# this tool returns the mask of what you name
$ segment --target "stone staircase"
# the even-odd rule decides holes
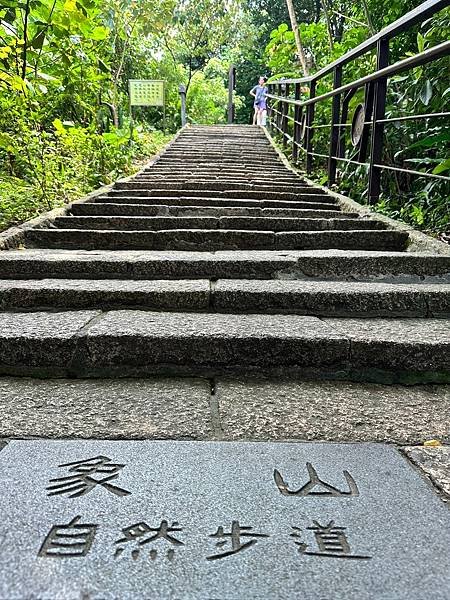
[[[130,180],[117,182],[111,191],[92,200],[72,204],[67,214],[26,230],[26,249],[0,252],[0,374],[54,377],[112,377],[167,375],[193,375],[212,378],[220,374],[309,377],[407,383],[448,381],[450,368],[449,294],[450,255],[407,251],[409,233],[389,227],[379,219],[341,210],[339,200],[302,180],[285,166],[261,130],[244,126],[198,127],[185,129],[155,163]]]

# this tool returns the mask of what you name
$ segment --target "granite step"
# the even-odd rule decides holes
[[[154,280],[148,281],[114,280],[41,279],[39,280],[0,280],[0,310],[4,311],[29,309],[38,310],[106,309],[129,308],[140,308],[148,310],[187,311],[206,312],[210,305],[210,281],[201,279],[191,280]]]
[[[275,279],[310,281],[360,281],[410,283],[427,283],[450,282],[450,256],[399,252],[325,250],[293,251],[232,251],[206,252],[117,250],[113,252],[102,250],[95,251],[54,249],[28,249],[0,253],[0,279],[43,279],[50,278],[147,280],[152,279]]]
[[[194,164],[199,168],[207,169],[208,167],[217,168],[218,161],[221,167],[243,172],[258,172],[262,174],[266,171],[270,171],[287,174],[293,173],[287,169],[277,160],[263,159],[249,160],[229,159],[224,158],[222,154],[218,154],[214,156],[207,157],[196,155],[170,158],[166,155],[158,161],[157,165],[169,168],[181,169],[188,168]]]
[[[279,250],[298,249],[327,249],[331,248],[371,250],[405,250],[408,240],[408,233],[392,230],[352,230],[281,232],[241,230],[196,230],[192,230],[139,231],[54,229],[30,229],[25,232],[27,246],[56,248],[110,249],[187,250],[212,250],[275,249]]]
[[[400,284],[390,283],[301,281],[279,280],[220,280],[211,282],[207,280],[103,280],[47,279],[33,280],[0,280],[0,310],[51,310],[140,308],[145,310],[184,311],[229,313],[234,312],[241,313],[300,314],[313,316],[368,317],[411,317],[420,318],[450,315],[450,286],[435,284]]]
[[[308,184],[299,177],[291,173],[280,170],[264,169],[260,171],[250,170],[244,170],[238,166],[234,168],[228,167],[215,167],[211,165],[203,167],[187,164],[183,166],[177,167],[166,165],[162,162],[154,165],[150,168],[135,175],[134,179],[142,179],[151,178],[157,176],[197,176],[201,175],[212,176],[229,176],[246,178],[251,179],[258,179],[266,181],[273,177],[276,182],[285,180],[297,183],[304,186]]]
[[[154,195],[150,192],[146,191],[134,193],[130,196],[128,192],[98,196],[94,202],[101,204],[142,204],[165,205],[169,204],[173,206],[188,207],[200,206],[213,208],[224,207],[261,208],[285,208],[315,210],[326,210],[340,212],[339,205],[328,201],[327,197],[311,196],[299,196],[300,200],[269,200],[254,198],[237,198],[224,195],[217,197],[208,197],[208,193],[204,195],[200,192],[193,196],[194,191],[190,191],[184,196],[178,196],[179,191],[169,192],[161,192]]]
[[[283,177],[265,177],[240,174],[209,173],[205,172],[199,173],[175,173],[171,171],[166,173],[156,173],[144,176],[137,176],[133,178],[133,182],[149,187],[161,182],[168,183],[176,183],[185,182],[190,185],[194,182],[219,182],[230,185],[236,184],[248,184],[253,186],[266,185],[270,181],[273,185],[274,190],[281,186],[292,185],[301,189],[309,189],[309,187],[294,179]]]
[[[268,191],[270,192],[263,192],[255,190],[247,190],[243,191],[234,188],[225,190],[204,188],[198,189],[194,187],[191,189],[183,185],[179,187],[175,185],[173,189],[156,188],[148,189],[136,187],[120,189],[115,188],[103,196],[98,197],[97,201],[107,198],[126,197],[130,198],[134,196],[141,197],[156,197],[201,198],[213,201],[221,199],[245,201],[250,200],[268,201],[311,202],[318,202],[330,205],[338,206],[337,200],[325,194],[318,191],[312,191],[304,189],[300,189],[293,193]]]
[[[89,377],[175,375],[194,375],[207,377],[229,373],[243,375],[249,374],[311,376],[391,382],[445,382],[450,380],[450,324],[442,319],[386,319],[322,318],[294,315],[225,314],[123,310],[106,312],[82,310],[58,312],[0,312],[0,375],[23,375]]]
[[[297,184],[286,184],[275,186],[267,182],[263,184],[242,183],[236,182],[229,183],[219,181],[198,180],[191,182],[176,181],[170,182],[161,181],[157,183],[159,190],[185,190],[196,189],[200,186],[204,187],[206,191],[210,192],[219,191],[236,191],[245,192],[250,191],[274,194],[289,193],[293,194],[302,192],[306,194],[318,194],[331,199],[321,188],[309,186],[301,186]],[[146,187],[143,182],[138,182],[132,180],[117,182],[114,187],[114,190],[126,190],[127,192],[131,190],[142,191]]]
[[[411,284],[335,281],[324,281],[272,280],[220,280],[213,283],[211,294],[211,308],[218,312],[281,313],[293,313],[317,316],[370,317],[413,317],[446,316],[450,315],[450,286],[442,284],[409,283]]]
[[[295,208],[291,209],[285,208],[259,208],[224,206],[217,207],[207,206],[174,206],[167,203],[162,205],[158,204],[143,204],[103,203],[86,202],[86,203],[73,203],[70,208],[70,214],[77,216],[160,216],[185,217],[201,216],[214,217],[232,216],[237,217],[261,217],[322,219],[357,219],[359,213],[339,212],[335,210],[312,210]]]
[[[279,218],[244,216],[246,217],[228,216],[217,217],[211,216],[141,216],[137,217],[104,215],[105,216],[75,216],[57,217],[53,223],[57,228],[66,229],[142,231],[159,231],[173,229],[209,229],[265,231],[316,231],[372,229],[385,229],[385,225],[380,221],[361,218],[348,219],[294,218],[283,217]]]

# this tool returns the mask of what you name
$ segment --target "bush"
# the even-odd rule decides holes
[[[133,139],[129,140],[129,131],[119,130],[99,134],[91,129],[75,126],[70,122],[63,123],[57,119],[53,122],[54,131],[43,131],[34,122],[26,119],[23,113],[15,111],[15,136],[9,131],[0,132],[0,230],[22,222],[43,212],[77,199],[93,189],[135,172],[134,160],[152,156],[169,140],[161,131],[147,131],[140,127],[135,130]]]

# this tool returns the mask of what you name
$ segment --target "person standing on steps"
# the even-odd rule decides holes
[[[258,85],[254,86],[250,92],[250,95],[254,96],[254,107],[255,111],[254,113],[253,124],[260,126],[265,126],[266,117],[267,111],[267,100],[268,89],[265,85],[266,81],[266,77],[260,76]]]

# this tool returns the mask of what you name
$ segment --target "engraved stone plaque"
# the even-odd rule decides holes
[[[448,508],[395,448],[373,444],[107,441],[39,441],[11,441],[0,453],[0,599],[76,600],[150,599],[211,600],[269,599],[398,600],[447,599],[450,595],[450,522]]]

